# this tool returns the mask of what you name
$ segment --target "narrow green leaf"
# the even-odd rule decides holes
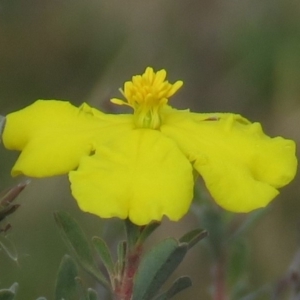
[[[88,242],[82,230],[77,223],[68,213],[64,212],[55,212],[55,217],[57,224],[58,224],[64,239],[67,243],[68,247],[80,258],[82,264],[86,265],[88,268],[93,266],[94,261],[89,247]]]
[[[168,290],[167,294],[170,298],[187,288],[192,286],[192,282],[190,278],[191,277],[185,276],[178,278],[172,285],[170,289]]]
[[[15,293],[11,291],[6,289],[2,289],[1,291],[0,289],[0,300],[13,300],[15,297]]]
[[[77,286],[77,293],[78,297],[76,297],[80,300],[90,300],[88,299],[88,295],[87,291],[86,291],[81,278],[77,277],[75,279]],[[67,298],[66,300],[68,300]]]
[[[125,265],[125,259],[127,251],[127,242],[125,241],[121,241],[118,243],[117,254],[118,260],[116,266],[116,273],[117,273],[121,276],[123,273]]]
[[[159,222],[154,221],[145,226],[145,227],[142,231],[138,239],[137,243],[139,244],[143,244],[148,237],[158,228],[161,223]]]
[[[161,287],[177,267],[183,259],[188,250],[188,246],[186,243],[182,244],[179,244],[178,241],[172,238],[168,238],[157,245],[150,250],[144,257],[141,262],[134,279],[133,300],[148,300],[153,298],[158,292]]]
[[[170,289],[166,292],[158,296],[155,300],[166,300],[170,299],[177,294],[187,288],[191,286],[192,286],[192,282],[190,278],[191,277],[184,276],[179,278],[172,284],[172,285]]]
[[[89,288],[88,291],[88,300],[98,300],[98,296],[97,292],[93,289]]]
[[[44,297],[40,297],[35,300],[48,300]]]
[[[67,255],[65,255],[62,260],[59,269],[56,283],[55,294],[55,300],[68,299],[76,299],[77,291],[77,284],[75,280],[75,279],[78,275],[78,272],[77,267],[75,263],[71,257]]]
[[[182,243],[186,243],[188,244],[188,248],[190,249],[200,241],[204,238],[208,236],[208,232],[206,230],[200,229],[196,229],[187,233],[179,239],[179,242]]]
[[[56,222],[58,225],[63,238],[70,250],[75,254],[78,261],[84,269],[92,275],[105,286],[109,289],[109,284],[104,276],[97,267],[97,265],[93,258],[92,253],[87,240],[81,228],[78,224],[68,213],[64,212],[57,212],[54,214]]]
[[[93,237],[92,241],[94,246],[102,261],[110,277],[113,277],[114,273],[114,262],[113,262],[111,254],[107,245],[104,240],[103,240],[99,237]]]
[[[139,236],[140,236],[140,232],[142,228],[143,227],[138,226],[134,224],[128,219],[126,219],[125,222],[125,226],[127,238],[128,248],[130,249],[134,247],[137,241]]]

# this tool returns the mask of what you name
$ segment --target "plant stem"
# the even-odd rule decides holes
[[[123,275],[119,284],[116,288],[115,292],[116,300],[129,300],[132,298],[133,288],[133,279],[139,265],[142,252],[142,247],[141,245],[131,248],[129,250],[126,256],[126,261],[124,270]]]
[[[220,258],[219,259],[216,263],[213,272],[213,284],[214,290],[213,299],[216,300],[227,300],[226,285],[226,275],[224,263],[224,259]]]

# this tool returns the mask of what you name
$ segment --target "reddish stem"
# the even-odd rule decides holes
[[[133,286],[133,281],[134,277],[139,265],[142,251],[142,246],[138,246],[131,249],[129,249],[129,253],[127,254],[125,266],[122,278],[115,290],[115,294],[116,300],[129,300],[132,298]]]
[[[226,274],[224,264],[224,260],[222,259],[218,259],[220,260],[216,263],[213,274],[213,280],[214,280],[213,284],[214,288],[214,292],[213,299],[216,300],[227,300],[226,285]]]

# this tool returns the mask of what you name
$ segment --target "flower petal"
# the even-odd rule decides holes
[[[43,177],[67,173],[78,166],[79,159],[84,155],[87,155],[93,151],[95,142],[100,143],[113,138],[115,134],[122,134],[123,131],[131,130],[132,126],[131,117],[122,115],[118,116],[106,115],[92,108],[85,104],[78,108],[65,101],[47,100],[39,100],[31,105],[19,111],[9,114],[6,119],[6,123],[3,134],[3,142],[6,148],[14,150],[18,150],[22,152],[12,170],[13,175],[23,174],[35,177]]]
[[[136,129],[121,136],[106,147],[97,147],[95,155],[82,158],[78,170],[70,172],[69,178],[72,184],[72,192],[82,210],[92,213],[104,218],[118,217],[123,219],[129,217],[132,222],[138,225],[144,225],[153,220],[161,220],[164,214],[172,220],[179,220],[188,210],[192,199],[193,189],[193,183],[192,166],[177,147],[175,143],[157,131],[146,129]]]
[[[266,206],[278,193],[277,189],[289,183],[296,175],[297,161],[295,154],[295,142],[280,137],[270,138],[264,134],[259,123],[251,123],[246,119],[238,115],[230,114],[197,114],[172,110],[168,110],[165,116],[164,124],[161,128],[162,133],[176,141],[181,149],[194,164],[195,169],[202,175],[208,189],[215,200],[219,205],[228,210],[238,212],[247,212],[257,208]]]

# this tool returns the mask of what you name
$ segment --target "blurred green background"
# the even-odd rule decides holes
[[[37,99],[56,99],[69,100],[78,105],[84,101],[106,112],[117,112],[116,108],[109,102],[110,98],[120,96],[118,88],[133,75],[142,73],[147,66],[167,69],[171,83],[181,78],[185,85],[170,103],[177,108],[189,108],[198,112],[238,112],[253,121],[260,121],[269,135],[281,135],[300,142],[300,6],[298,0],[233,1],[211,0],[148,0],[104,0],[27,0],[0,0],[0,113],[4,115],[30,104]],[[17,262],[8,259],[4,252],[0,250],[0,287],[9,287],[15,280],[21,284],[18,300],[35,299],[42,295],[52,300],[56,272],[62,256],[66,251],[53,219],[53,211],[65,209],[71,212],[91,236],[95,233],[105,236],[111,235],[114,227],[117,235],[120,224],[117,220],[102,221],[95,217],[80,212],[70,194],[67,176],[34,180],[17,201],[23,205],[9,220],[13,227],[7,236],[17,251]],[[280,194],[272,204],[272,209],[255,227],[251,233],[249,278],[254,287],[278,279],[288,267],[299,244],[300,222],[299,177]],[[207,254],[201,246],[196,246],[178,273],[191,275],[195,286],[175,299],[209,299],[208,285],[210,273],[207,263]],[[1,190],[22,180],[11,178],[9,172],[18,154],[7,151],[0,146],[0,186]],[[157,239],[170,235],[179,236],[186,231],[197,226],[197,218],[190,214],[177,224],[166,222],[156,235]]]

